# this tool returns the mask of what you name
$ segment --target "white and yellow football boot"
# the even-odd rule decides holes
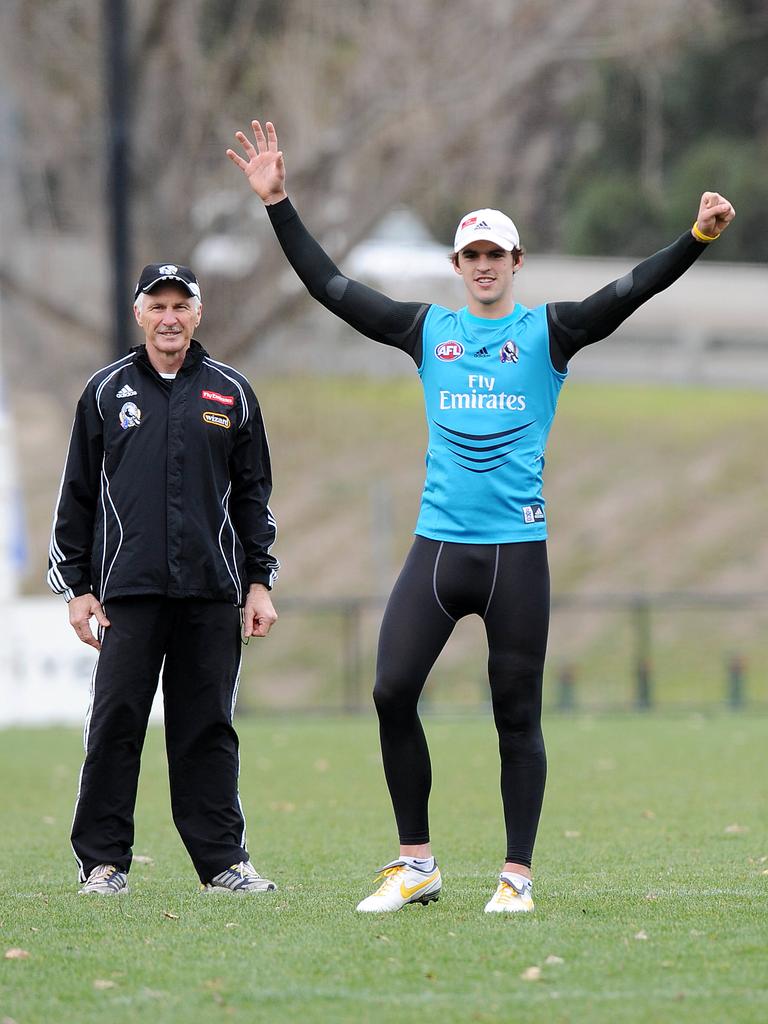
[[[381,880],[381,885],[374,893],[359,903],[356,909],[360,912],[388,912],[397,911],[407,904],[418,904],[426,905],[430,902],[438,900],[441,889],[441,875],[436,863],[430,871],[424,871],[410,865],[402,860],[396,860],[379,869],[379,874],[376,881]]]
[[[494,894],[485,907],[485,913],[524,912],[533,912],[534,908],[532,897],[532,884],[531,880],[517,873],[502,873],[499,878],[499,884]]]

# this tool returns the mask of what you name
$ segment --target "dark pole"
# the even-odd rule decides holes
[[[737,710],[743,708],[744,704],[744,690],[746,663],[745,659],[737,654],[733,654],[728,660],[728,702],[732,710]]]
[[[362,673],[361,658],[361,601],[349,600],[343,608],[344,654],[344,711],[348,713],[358,712],[361,706],[360,697],[360,689]]]
[[[112,350],[116,358],[123,356],[130,347],[128,307],[132,298],[129,201],[130,197],[129,163],[130,145],[130,116],[128,90],[127,21],[125,0],[104,0],[106,69],[108,170],[107,175],[107,205],[109,209],[109,256],[112,273],[111,294],[113,315]]]
[[[638,597],[634,604],[633,611],[635,626],[636,649],[635,660],[635,674],[636,686],[635,705],[638,710],[649,710],[653,703],[652,682],[650,604],[646,598]]]

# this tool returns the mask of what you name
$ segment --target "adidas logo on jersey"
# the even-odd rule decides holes
[[[126,384],[116,393],[115,397],[119,399],[131,397],[138,395],[136,391],[130,387],[130,385]]]
[[[489,358],[490,354],[487,349],[487,348],[483,347],[477,351],[474,355],[475,358]]]
[[[540,505],[534,505],[530,506],[523,506],[522,509],[524,523],[529,524],[540,522],[544,522],[545,518],[544,511]]]

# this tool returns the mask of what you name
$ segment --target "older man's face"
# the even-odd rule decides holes
[[[144,295],[141,309],[136,309],[135,313],[138,324],[144,331],[147,349],[167,357],[180,354],[188,348],[193,336],[194,331],[201,319],[202,307],[196,304],[192,298],[183,287],[170,283],[157,286],[151,293]]]

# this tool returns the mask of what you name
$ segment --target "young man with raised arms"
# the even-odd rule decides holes
[[[381,868],[377,890],[357,905],[360,912],[384,912],[437,899],[443,882],[431,850],[428,816],[432,766],[416,705],[429,672],[460,617],[477,613],[484,621],[489,647],[488,673],[501,762],[501,788],[507,843],[501,875],[485,908],[487,913],[532,912],[531,860],[545,786],[546,760],[541,728],[541,694],[549,612],[546,514],[541,489],[545,446],[569,360],[582,348],[610,335],[633,311],[684,273],[736,216],[730,202],[714,191],[703,193],[694,225],[669,246],[581,302],[554,302],[530,310],[514,300],[513,281],[524,261],[516,225],[500,211],[483,208],[463,216],[455,233],[453,264],[466,289],[466,306],[457,312],[426,302],[397,302],[345,276],[305,228],[285,191],[285,167],[274,126],[253,121],[253,141],[240,131],[235,134],[245,156],[228,149],[228,155],[264,203],[284,253],[312,296],[370,339],[402,349],[414,360],[424,388],[429,435],[426,478],[413,546],[389,600],[380,631],[374,699],[379,718],[383,762],[399,834],[399,856]]]

